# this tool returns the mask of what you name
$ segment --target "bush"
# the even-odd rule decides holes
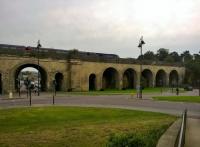
[[[101,87],[100,91],[104,91],[103,87],[102,89]]]
[[[114,134],[112,135],[111,135],[108,142],[107,147],[144,147],[145,145],[144,141],[141,136],[134,134]]]
[[[106,145],[108,147],[155,147],[159,138],[164,132],[166,130],[167,126],[163,126],[165,127],[158,129],[154,129],[150,130],[145,133],[137,133],[119,134],[111,134]]]

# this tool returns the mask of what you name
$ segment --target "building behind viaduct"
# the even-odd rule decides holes
[[[81,52],[77,50],[64,50],[56,49],[41,48],[39,52],[39,71],[41,75],[41,86],[42,91],[48,91],[52,90],[52,82],[55,78],[57,82],[56,89],[62,91],[84,91],[106,89],[131,89],[136,87],[140,82],[140,67],[139,63],[136,59],[128,58],[120,58],[116,55],[110,54],[106,54],[87,52]],[[37,69],[37,60],[38,54],[37,49],[33,47],[29,47],[12,45],[8,45],[0,44],[0,93],[16,92],[17,88],[17,82],[18,76],[21,70],[27,67],[32,67]],[[152,62],[147,62],[143,61],[142,70],[142,81],[143,86],[147,87],[151,87],[177,85],[182,83],[184,76],[185,72],[185,68],[181,66],[177,65],[169,65],[160,63]]]

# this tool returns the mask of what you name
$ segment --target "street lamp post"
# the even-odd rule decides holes
[[[163,83],[161,78],[160,81],[161,91],[161,95],[162,93],[163,89],[162,91]]]
[[[57,86],[56,80],[53,80],[53,106],[55,104],[55,100],[56,92],[56,84]]]
[[[38,40],[37,45],[37,55],[38,59],[37,57],[38,61],[38,97],[40,95],[40,91],[39,87],[40,83],[39,74],[39,67],[40,69],[39,64],[39,49],[42,47],[40,43],[40,40]]]
[[[17,81],[18,89],[19,97],[21,97],[21,90],[20,92],[21,87],[19,86],[21,86],[20,82],[20,78],[18,78]]]
[[[142,83],[141,85],[142,81],[142,57],[143,59],[142,51],[142,47],[145,43],[143,40],[143,36],[142,36],[139,41],[139,45],[138,46],[140,49],[140,79],[139,92],[139,98],[143,99],[142,98]]]
[[[29,95],[29,91],[28,86],[29,81],[28,76],[24,82],[24,83],[26,87],[27,92],[26,90],[27,93],[27,99]]]
[[[29,79],[27,83],[28,83],[29,98],[29,105],[31,106],[32,105],[32,101],[31,90],[32,86],[31,88],[31,81]]]
[[[200,97],[200,80],[197,80],[198,85],[199,95]]]

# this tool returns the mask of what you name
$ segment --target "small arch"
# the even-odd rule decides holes
[[[118,74],[117,70],[111,67],[107,68],[103,73],[102,84],[102,88],[105,89],[114,89],[118,88],[119,78],[118,79]]]
[[[161,70],[158,71],[156,75],[156,87],[166,86],[167,82],[166,84],[167,80],[167,76],[165,71],[161,69]]]
[[[143,87],[153,87],[153,75],[152,71],[148,69],[144,69],[142,72],[142,83],[141,83]]]
[[[136,74],[135,70],[134,70],[130,68],[126,69],[123,75],[123,89],[132,89],[136,87]]]
[[[96,75],[94,74],[90,74],[89,79],[89,91],[93,91],[96,90]]]
[[[56,85],[55,89],[57,90],[55,91],[62,91],[63,81],[64,76],[63,75],[63,74],[59,72],[55,74]]]
[[[172,70],[169,75],[169,84],[170,86],[174,86],[178,85],[179,79],[178,72],[176,70]]]
[[[3,91],[3,87],[2,78],[2,74],[0,72],[0,95],[2,95]]]
[[[36,83],[38,83],[36,79],[35,81],[36,77],[37,77],[38,80],[38,72],[39,73],[39,82],[41,86],[41,91],[46,91],[47,89],[47,74],[45,70],[40,66],[39,65],[39,68],[37,64],[30,63],[26,63],[28,64],[23,64],[19,66],[15,69],[14,76],[14,80],[15,90],[18,91],[19,87],[18,81],[19,79],[23,81],[24,83],[25,76],[24,78],[21,72],[23,70],[27,68],[31,68],[35,69],[35,72],[33,77],[35,77],[35,78],[33,78],[35,82]],[[36,75],[36,71],[37,72],[37,76]]]

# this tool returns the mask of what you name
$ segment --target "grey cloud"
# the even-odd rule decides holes
[[[134,11],[130,10],[127,14],[123,14],[123,9],[131,9],[129,4],[130,0],[125,0],[124,3],[120,9],[112,9],[113,0],[106,1],[90,0],[86,0],[82,1],[78,0],[59,0],[55,1],[43,0],[0,0],[0,21],[1,19],[0,28],[1,31],[0,36],[0,43],[4,43],[36,46],[37,39],[40,39],[43,46],[48,47],[68,49],[77,48],[81,50],[97,52],[114,53],[124,57],[137,57],[139,54],[139,50],[137,47],[138,41],[141,35],[144,35],[144,38],[147,43],[144,47],[144,51],[151,50],[155,51],[161,47],[170,48],[171,51],[179,49],[179,53],[186,49],[190,49],[194,52],[198,52],[199,44],[199,40],[198,31],[200,30],[198,26],[189,30],[192,34],[185,34],[185,32],[179,33],[175,32],[174,26],[172,24],[172,34],[169,35],[164,32],[169,32],[161,27],[150,24],[146,24],[145,26],[150,27],[155,33],[149,35],[149,30],[147,31],[136,21],[132,15]],[[198,23],[198,20],[193,22]]]

